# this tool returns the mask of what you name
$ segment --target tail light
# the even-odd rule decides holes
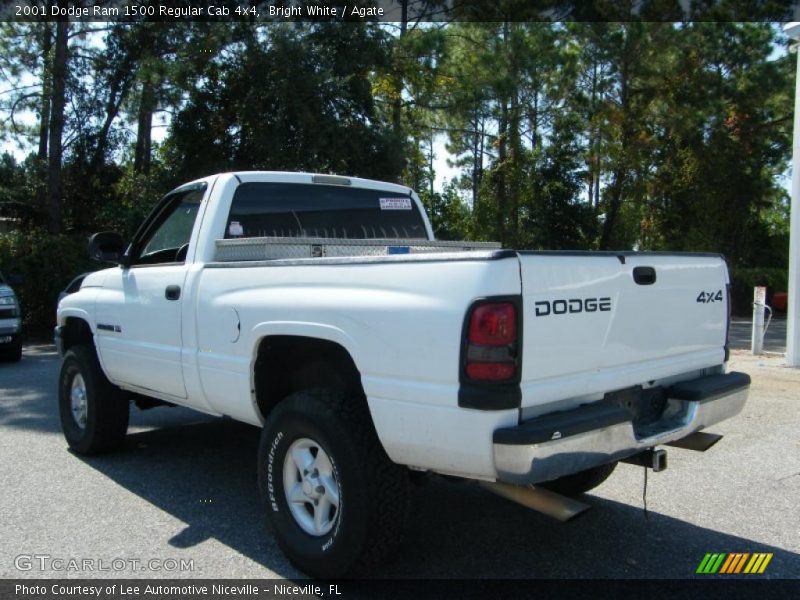
[[[518,364],[517,358],[518,318],[516,304],[509,302],[489,302],[475,305],[470,312],[467,328],[465,374],[468,379],[475,381],[501,382],[516,379]]]

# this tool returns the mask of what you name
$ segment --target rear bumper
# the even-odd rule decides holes
[[[494,460],[498,480],[518,484],[531,484],[549,480],[628,457],[650,447],[678,440],[704,428],[736,415],[742,410],[749,392],[750,378],[747,374],[734,372],[729,374],[708,376],[674,385],[664,391],[666,399],[665,409],[659,420],[645,425],[635,424],[630,412],[622,407],[602,401],[572,410],[554,413],[526,421],[515,427],[498,429],[494,433]]]

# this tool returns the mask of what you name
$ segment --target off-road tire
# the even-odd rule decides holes
[[[63,433],[70,447],[79,454],[87,455],[114,450],[123,445],[129,421],[129,399],[124,392],[109,382],[101,368],[94,348],[90,345],[75,345],[67,351],[62,362],[59,380],[59,411]],[[87,411],[85,427],[80,427],[76,421],[71,408],[71,389],[74,378],[78,373],[82,376],[85,387]]]
[[[582,494],[595,488],[602,484],[613,472],[617,465],[617,461],[607,464],[598,466],[553,480],[539,485],[554,492],[567,496],[576,496]]]
[[[268,520],[284,553],[297,568],[309,575],[322,578],[346,577],[364,573],[388,555],[400,542],[406,526],[408,507],[408,478],[406,469],[391,462],[380,444],[364,398],[333,389],[313,389],[294,393],[282,400],[270,414],[262,431],[258,459],[258,484]],[[332,530],[320,537],[304,531],[289,508],[283,481],[284,460],[292,443],[305,438],[314,441],[324,450],[330,460],[333,474],[338,484],[339,506]]]

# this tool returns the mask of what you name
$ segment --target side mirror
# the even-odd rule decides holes
[[[100,262],[120,264],[124,253],[124,242],[121,236],[115,232],[100,232],[91,236],[88,247],[90,259]]]

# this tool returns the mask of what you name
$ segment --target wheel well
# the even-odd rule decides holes
[[[68,317],[61,331],[61,339],[64,353],[71,347],[78,344],[88,344],[93,345],[93,337],[91,329],[88,323],[82,319],[75,317]]]
[[[327,340],[298,336],[269,336],[260,341],[254,368],[254,383],[257,405],[262,416],[266,419],[272,409],[284,398],[290,394],[302,390],[316,388],[340,388],[355,396],[365,398],[359,372],[352,358],[345,348],[338,344]]]

